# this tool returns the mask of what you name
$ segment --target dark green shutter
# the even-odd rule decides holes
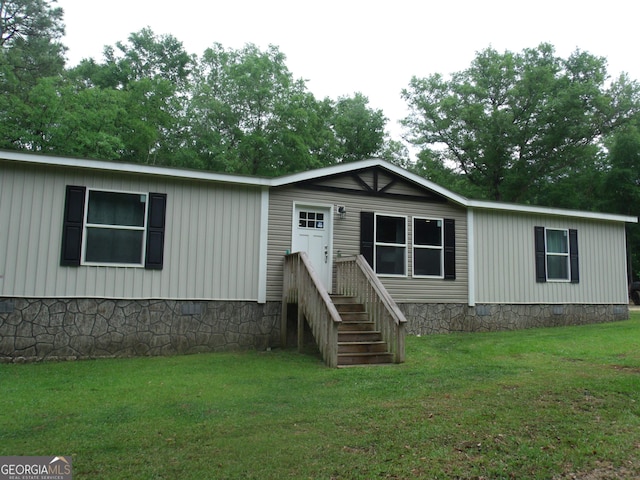
[[[372,269],[374,268],[374,212],[363,212],[360,213],[360,252],[368,262]]]
[[[455,255],[456,257],[455,242],[455,219],[444,219],[444,280],[456,280],[456,262]]]
[[[579,272],[578,249],[578,241],[577,230],[573,229],[569,229],[569,247],[570,263],[571,279],[571,283],[579,283]]]
[[[166,205],[167,195],[159,193],[150,193],[148,199],[149,203],[148,208],[147,233],[145,267],[147,269],[157,269],[159,270],[163,268],[163,261],[164,239],[166,212]]]
[[[84,218],[84,213],[86,193],[86,187],[76,186],[67,186],[66,190],[63,225],[61,255],[60,266],[79,266],[81,261],[82,242]]]
[[[535,255],[536,282],[541,283],[546,283],[546,263],[545,240],[545,228],[537,225],[534,229]]]

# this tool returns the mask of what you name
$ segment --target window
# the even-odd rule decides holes
[[[437,277],[442,278],[444,265],[443,246],[444,235],[443,220],[439,219],[422,218],[414,217],[413,222],[413,276],[420,276]]]
[[[143,265],[147,211],[147,194],[88,190],[85,227],[83,264],[116,264]]]
[[[128,266],[143,266],[148,269],[162,269],[163,258],[166,202],[167,194],[157,193],[138,193],[95,190],[80,186],[67,186],[65,203],[61,261],[62,266],[97,265]]]
[[[534,233],[536,260],[536,282],[543,283],[548,281],[553,282],[566,282],[579,283],[578,244],[577,230],[539,227],[534,227]]]
[[[298,225],[300,228],[317,229],[319,230],[324,229],[324,213],[320,212],[306,211],[300,211],[299,214]]]
[[[407,252],[408,248],[407,231],[407,217],[376,214],[372,212],[361,211],[360,216],[360,252],[376,273],[388,275],[407,275]],[[412,222],[413,234],[413,276],[456,280],[456,271],[455,220],[450,218],[438,219],[415,217]]]
[[[375,215],[375,272],[379,274],[394,275],[406,275],[406,255],[407,251],[406,232],[406,217],[402,217],[382,215]]]
[[[569,255],[568,234],[568,230],[562,230],[546,229],[546,248],[547,280],[570,280],[569,273]]]

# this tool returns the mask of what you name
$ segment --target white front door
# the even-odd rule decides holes
[[[295,204],[294,209],[292,245],[292,252],[306,251],[316,273],[329,292],[331,292],[332,274],[332,207]]]

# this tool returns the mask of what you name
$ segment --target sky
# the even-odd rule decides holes
[[[211,0],[183,0],[170,2],[163,0],[57,0],[57,5],[64,9],[68,66],[73,66],[85,57],[101,60],[104,46],[126,41],[130,34],[148,26],[158,35],[169,34],[181,41],[188,53],[200,56],[211,45],[218,42],[226,48],[238,49],[251,42],[263,50],[274,44],[287,56],[286,65],[294,77],[306,80],[307,87],[317,98],[350,96],[359,91],[368,98],[370,107],[382,110],[388,119],[387,129],[395,140],[400,140],[403,131],[398,122],[408,114],[406,104],[400,95],[413,76],[424,77],[437,73],[446,75],[468,68],[478,51],[491,47],[499,51],[521,52],[525,48],[533,48],[544,42],[554,44],[557,54],[565,58],[577,49],[608,58],[608,72],[614,77],[625,71],[632,79],[640,80],[640,40],[637,29],[639,6],[628,0],[591,1],[587,0],[540,0],[533,2],[494,0],[396,0],[392,1],[360,0]]]

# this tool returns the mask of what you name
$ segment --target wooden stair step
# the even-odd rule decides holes
[[[375,342],[338,342],[338,353],[386,353],[388,350],[386,342],[382,341],[377,341]]]
[[[353,296],[331,295],[332,300],[343,321],[338,328],[338,366],[343,367],[365,365],[376,365],[393,363],[393,355],[389,353],[387,343],[383,341],[381,332],[375,330],[375,324],[370,320],[364,305],[357,302]]]
[[[350,332],[359,331],[370,332],[374,331],[375,327],[374,323],[369,321],[357,321],[345,320],[343,319],[342,323],[338,327],[338,332]]]
[[[356,322],[369,322],[369,317],[367,313],[363,311],[361,312],[339,312],[340,316],[342,320],[347,322],[351,321]]]
[[[343,303],[356,303],[356,300],[354,296],[346,295],[334,294],[330,294],[330,297],[334,303],[334,304]]]
[[[340,313],[364,313],[366,312],[364,304],[355,303],[335,304],[336,310]]]
[[[382,336],[381,332],[377,331],[361,331],[357,330],[343,331],[338,330],[338,342],[373,342],[382,341]]]
[[[355,298],[351,296],[333,295],[331,297],[334,304],[339,313],[345,312],[365,312],[365,308],[363,304],[357,302]]]
[[[338,366],[374,365],[377,364],[386,364],[393,363],[393,355],[390,353],[384,353],[372,352],[370,353],[348,353],[338,354]]]

